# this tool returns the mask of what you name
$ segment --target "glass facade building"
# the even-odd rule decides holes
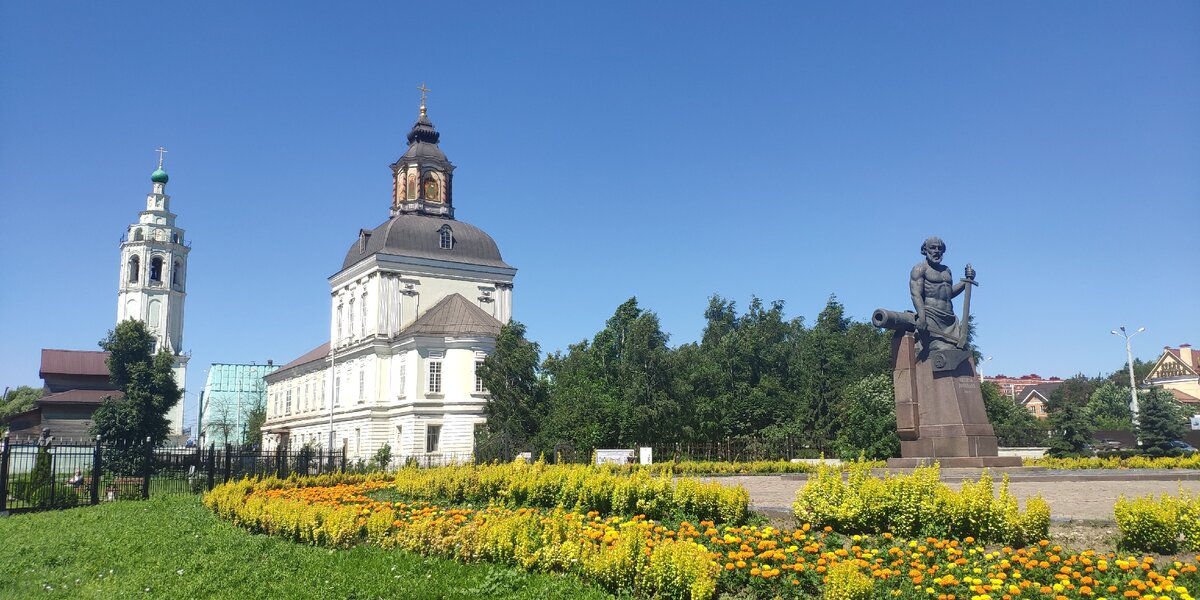
[[[237,445],[249,438],[248,422],[252,413],[257,409],[265,409],[267,384],[262,378],[280,368],[272,364],[238,364],[212,363],[208,370],[205,384],[201,393],[197,441],[202,446],[213,444],[221,446],[227,443]]]

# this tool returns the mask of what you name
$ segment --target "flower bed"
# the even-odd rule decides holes
[[[454,504],[500,502],[516,506],[552,508],[560,506],[581,512],[596,511],[603,514],[642,514],[652,519],[679,518],[709,519],[729,523],[743,523],[748,513],[749,495],[742,487],[733,488],[689,479],[673,480],[669,474],[655,475],[648,470],[566,465],[546,465],[539,462],[531,465],[521,464],[452,466],[434,469],[404,469],[396,474],[392,488],[401,498],[427,500]]]
[[[710,598],[721,592],[761,597],[808,598],[822,595],[839,598],[969,599],[1142,597],[1187,599],[1200,582],[1195,561],[1158,564],[1150,557],[1121,557],[1113,553],[1070,553],[1043,540],[1024,548],[987,548],[971,536],[960,541],[935,538],[901,539],[891,534],[846,536],[805,524],[795,530],[686,521],[670,526],[638,516],[626,517],[552,509],[491,506],[483,508],[441,506],[427,502],[380,501],[371,495],[392,485],[378,478],[328,478],[325,485],[309,485],[314,481],[273,479],[233,482],[219,486],[205,497],[205,504],[219,514],[249,528],[306,543],[339,546],[363,542],[469,562],[488,561],[540,572],[567,572],[596,583],[613,592],[647,597]]]
[[[1021,546],[1046,537],[1049,529],[1049,506],[1040,496],[1028,499],[1023,513],[1018,510],[1018,502],[1008,491],[1007,476],[1003,479],[998,496],[995,492],[992,479],[986,470],[978,482],[964,482],[960,493],[940,482],[939,466],[915,469],[911,475],[893,476],[882,479],[871,476],[868,463],[851,463],[848,477],[843,481],[840,471],[822,467],[797,494],[793,508],[797,520],[847,533],[890,533],[903,536],[972,537],[985,541]]]

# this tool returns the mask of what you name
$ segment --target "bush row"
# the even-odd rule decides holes
[[[1183,549],[1190,551],[1200,551],[1200,496],[1193,495],[1181,489],[1178,497],[1165,494],[1156,499],[1152,496],[1140,497],[1130,500],[1122,496],[1114,506],[1114,514],[1120,535],[1120,547],[1132,551],[1146,551],[1172,555]]]
[[[717,461],[670,461],[639,467],[655,473],[662,473],[674,475],[743,475],[764,474],[815,473],[819,463],[779,461],[757,461],[739,462]],[[881,468],[887,465],[885,461],[869,462],[871,468]]]
[[[381,481],[364,481],[356,485],[302,486],[303,481],[271,479],[259,481],[245,480],[219,485],[204,497],[204,503],[218,515],[248,529],[314,545],[341,547],[364,541],[378,545],[469,562],[484,561],[521,568],[528,571],[572,573],[615,592],[625,590],[641,597],[709,599],[715,594],[720,568],[711,558],[707,548],[691,540],[656,537],[655,524],[638,517],[599,528],[584,516],[557,508],[547,512],[524,508],[442,509],[423,502],[417,506],[374,501],[363,493],[388,485]]]
[[[1025,466],[1035,466],[1053,469],[1070,470],[1093,469],[1200,469],[1200,454],[1190,456],[1170,457],[1152,457],[1144,455],[1064,458],[1043,457],[1023,460]]]
[[[652,519],[674,519],[688,517],[736,524],[744,522],[748,514],[749,496],[745,489],[687,479],[673,480],[669,473],[655,474],[646,469],[619,469],[578,465],[549,465],[539,462],[530,465],[518,462],[513,464],[452,466],[433,469],[403,469],[396,474],[392,488],[402,497],[456,504],[502,502],[513,506],[558,507],[584,512],[595,511],[603,514],[642,515]]]
[[[1049,505],[1040,496],[1028,499],[1023,513],[1019,510],[1017,499],[1008,492],[1008,478],[1004,478],[997,497],[991,476],[985,471],[978,482],[964,481],[961,491],[956,492],[940,481],[940,468],[936,466],[916,469],[911,475],[893,476],[882,479],[870,476],[869,464],[854,463],[845,481],[839,471],[831,468],[821,468],[798,493],[793,508],[797,520],[819,526],[828,526],[841,533],[892,533],[899,536],[931,536],[957,538],[973,537],[982,541],[1020,546],[1047,537],[1049,528]]]

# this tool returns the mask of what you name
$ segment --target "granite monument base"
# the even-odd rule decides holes
[[[899,436],[901,440],[901,458],[888,460],[889,468],[911,468],[936,462],[945,468],[1021,467],[1020,457],[998,457],[997,439],[985,411],[979,380],[969,359],[950,369],[934,367],[938,361],[917,356],[914,335],[908,333],[897,335],[893,340],[894,370],[893,374]]]

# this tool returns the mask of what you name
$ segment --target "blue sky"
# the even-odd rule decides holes
[[[514,312],[546,352],[592,336],[630,295],[658,314],[674,345],[698,339],[708,297],[784,299],[788,315],[812,321],[832,293],[860,320],[877,307],[908,309],[907,276],[925,236],[941,235],[956,276],[971,261],[981,284],[972,299],[988,373],[1060,375],[1108,373],[1124,364],[1124,343],[1108,331],[1121,324],[1148,329],[1134,340],[1135,356],[1153,359],[1164,345],[1200,344],[1197,236],[1200,219],[1200,4],[1193,2],[507,3],[8,3],[0,5],[0,250],[0,385],[36,384],[40,347],[90,349],[114,325],[120,235],[143,207],[159,144],[166,146],[173,208],[192,242],[184,341],[192,354],[187,396],[189,421],[209,362],[290,361],[328,336],[328,282],[360,228],[375,227],[389,215],[390,170],[417,115],[419,82],[430,86],[429,111],[455,170],[456,216],[493,234],[507,262],[517,267]]]

